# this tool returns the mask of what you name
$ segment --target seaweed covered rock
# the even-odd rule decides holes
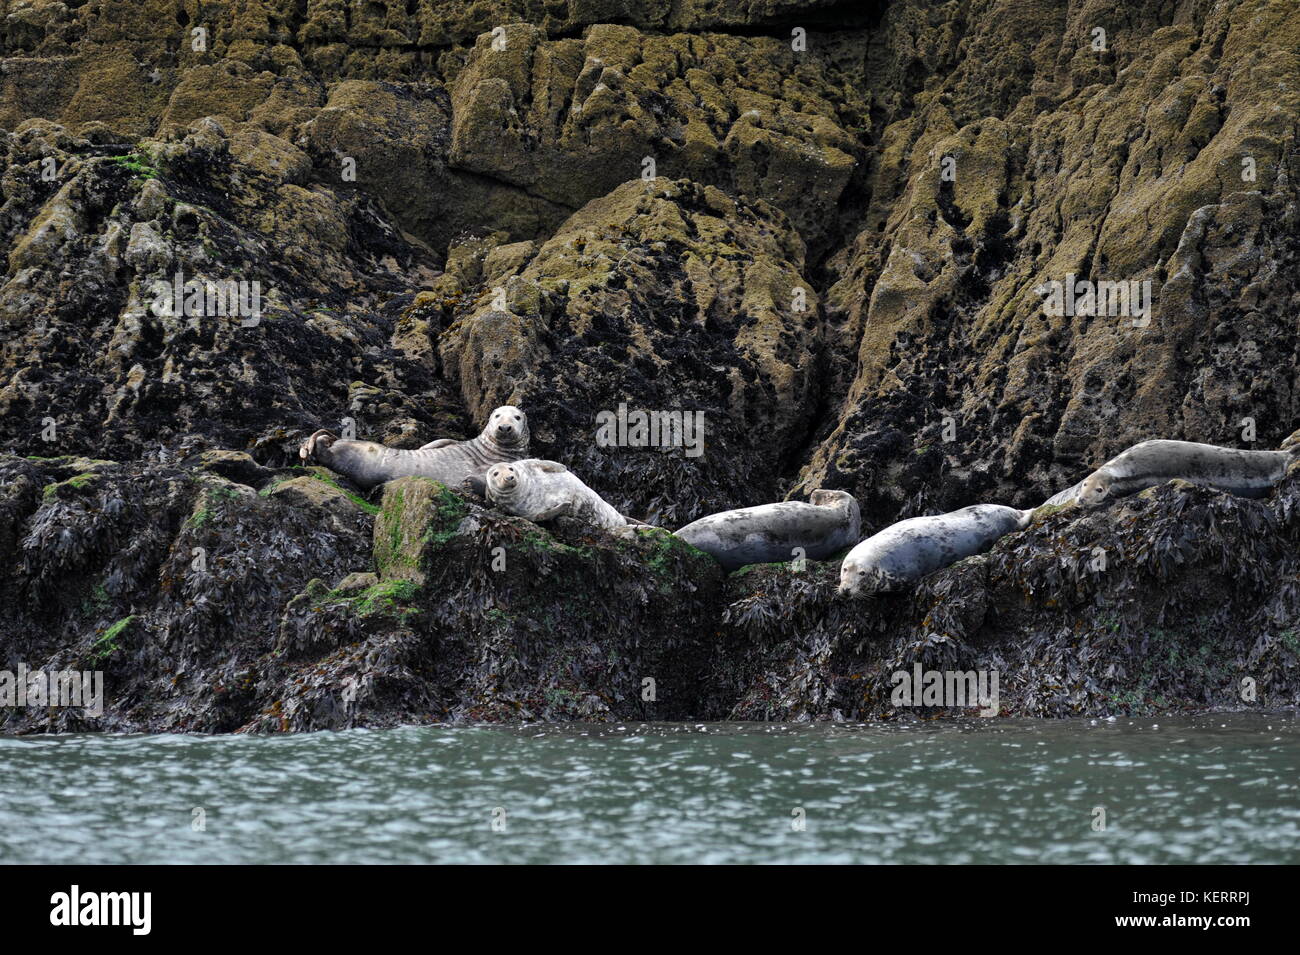
[[[595,529],[570,524],[550,529],[486,510],[425,479],[407,478],[389,485],[375,529],[376,574],[354,575],[332,590],[317,582],[289,603],[277,650],[300,662],[287,699],[279,699],[251,720],[248,728],[262,731],[454,720],[487,721],[540,720],[685,719],[707,707],[707,688],[700,679],[710,647],[699,635],[719,588],[722,573],[712,560],[659,529],[644,529],[633,540],[617,539]]]
[[[955,711],[936,707],[904,708],[894,703],[895,672],[997,672],[1000,714],[1039,717],[1138,715],[1190,708],[1282,707],[1300,705],[1300,646],[1295,625],[1299,596],[1300,477],[1292,474],[1269,502],[1239,498],[1174,481],[1095,512],[1069,506],[998,542],[992,550],[927,577],[912,592],[845,601],[835,596],[836,568],[823,563],[800,575],[774,565],[729,577],[725,623],[712,680],[727,681],[737,702],[729,716],[741,719],[874,719]]]
[[[817,448],[797,478],[802,487],[841,486],[858,493],[867,520],[883,521],[985,501],[1031,507],[1128,446],[1153,436],[1269,448],[1295,428],[1298,409],[1292,369],[1300,347],[1294,316],[1300,248],[1300,172],[1290,119],[1300,111],[1295,6],[1256,2],[1207,4],[1186,18],[1159,4],[1099,4],[1078,12],[999,2],[951,5],[925,14],[909,3],[891,4],[881,19],[881,56],[868,65],[868,83],[880,95],[870,203],[857,234],[830,258],[825,294],[830,402],[838,409],[822,425]],[[1110,294],[1084,292],[1083,283],[1124,283]],[[1069,310],[1048,308],[1052,293],[1069,289]]]
[[[376,507],[316,469],[285,468],[254,489],[190,463],[138,464],[79,458],[0,457],[0,540],[9,555],[0,566],[0,596],[13,611],[0,621],[0,669],[99,670],[104,676],[104,711],[19,708],[0,711],[4,732],[67,730],[271,732],[453,721],[692,719],[879,719],[974,712],[974,706],[904,706],[894,696],[896,672],[994,672],[1002,716],[1085,716],[1300,704],[1300,646],[1294,621],[1300,609],[1300,472],[1290,475],[1270,500],[1246,500],[1175,481],[1097,510],[1065,507],[903,592],[853,600],[837,596],[838,561],[749,566],[726,576],[714,560],[657,527],[619,538],[561,517],[545,527],[497,513],[432,481],[412,477],[390,484]]]
[[[557,200],[453,166],[449,156],[452,133],[452,108],[448,92],[440,83],[389,83],[357,79],[332,84],[322,109],[306,112],[294,138],[303,143],[313,159],[318,177],[339,188],[359,190],[376,198],[403,229],[439,251],[459,237],[490,227],[521,239],[551,232],[573,209],[574,197]]]
[[[62,85],[47,93],[44,108],[58,111],[68,100],[108,94],[91,83],[114,46],[146,63],[151,52],[162,76],[138,68],[142,85],[162,85],[164,93],[175,80],[177,61],[182,68],[228,58],[262,69],[309,68],[320,75],[367,74],[400,77],[429,67],[428,52],[471,42],[505,24],[534,23],[552,37],[575,36],[594,24],[627,23],[651,33],[669,30],[770,30],[773,35],[789,36],[792,24],[815,30],[848,29],[870,25],[879,17],[876,8],[837,0],[569,0],[560,3],[535,0],[427,0],[418,4],[386,0],[366,4],[314,3],[293,11],[268,0],[204,8],[196,18],[181,0],[94,0],[71,6],[56,0],[4,0],[0,39],[8,53],[42,62],[78,53]],[[202,49],[194,49],[187,28],[196,22],[207,28]],[[169,40],[181,48],[168,58],[156,56]]]
[[[421,586],[433,570],[431,562],[443,559],[442,546],[459,531],[461,520],[469,513],[465,500],[437,481],[420,477],[404,477],[384,484],[382,507],[375,523],[374,540],[374,562],[380,578],[386,580],[407,580]]]
[[[632,27],[604,24],[591,27],[580,40],[547,40],[543,31],[527,24],[514,24],[480,37],[452,86],[453,116],[450,162],[457,168],[487,176],[572,207],[604,194],[637,175],[685,178],[746,196],[762,196],[783,210],[815,249],[820,250],[838,219],[841,197],[859,165],[862,144],[842,126],[863,124],[867,107],[825,72],[821,58],[795,50],[787,39],[717,35],[649,36]]]
[[[27,459],[0,457],[0,486],[6,487],[0,524],[10,545],[0,560],[0,593],[11,611],[0,624],[0,648],[5,669],[15,672],[20,663],[30,668],[103,670],[106,708],[101,718],[86,722],[81,710],[7,710],[0,713],[6,731],[90,729],[230,731],[241,725],[243,702],[266,668],[275,673],[272,650],[282,609],[315,576],[336,578],[369,559],[371,517],[347,499],[314,502],[273,495],[188,467],[63,458]]]
[[[361,194],[345,197],[294,182],[294,147],[265,133],[204,120],[176,139],[104,146],[36,120],[0,138],[6,156],[0,250],[8,253],[10,269],[0,288],[0,441],[28,453],[92,453],[115,458],[233,448],[253,451],[261,464],[287,464],[303,434],[350,419],[364,434],[417,446],[436,428],[444,434],[467,430],[452,392],[425,359],[391,345],[410,280],[434,272],[428,254],[404,241]],[[256,135],[268,164],[261,169],[239,145],[244,135]]]

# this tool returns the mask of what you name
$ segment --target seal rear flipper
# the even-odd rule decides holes
[[[300,458],[304,460],[312,460],[320,450],[328,449],[339,438],[331,432],[323,429],[315,432],[301,445],[299,450]]]

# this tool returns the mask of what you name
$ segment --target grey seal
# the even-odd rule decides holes
[[[563,514],[609,530],[619,530],[635,523],[625,517],[559,462],[537,459],[525,459],[492,465],[486,473],[486,497],[504,512],[535,522],[550,520]]]
[[[992,504],[978,504],[940,515],[912,518],[894,524],[861,542],[848,553],[841,567],[839,593],[854,596],[884,590],[898,589],[931,573],[984,550],[1004,535],[1027,527],[1033,511]]]
[[[861,537],[860,507],[854,497],[845,491],[818,489],[812,493],[809,503],[789,501],[725,511],[703,517],[679,529],[675,535],[712,556],[729,572],[747,564],[781,562],[797,558],[796,547],[808,559],[821,560],[857,543]]]
[[[458,490],[466,484],[481,493],[483,475],[494,464],[517,460],[527,456],[530,435],[526,416],[519,408],[507,405],[494,410],[482,432],[471,440],[438,439],[415,450],[390,448],[373,442],[343,439],[323,430],[315,432],[299,447],[302,460],[318,463],[346,477],[365,490],[402,476],[421,476],[431,478]]]
[[[1262,497],[1285,476],[1288,465],[1297,458],[1297,451],[1248,451],[1177,440],[1148,440],[1135,445],[1108,461],[1078,484],[1077,501],[1085,507],[1095,507],[1111,499],[1130,494],[1177,479],[1243,497]]]

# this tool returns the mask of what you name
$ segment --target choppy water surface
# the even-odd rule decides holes
[[[1209,716],[1177,720],[947,722],[903,725],[669,724],[393,729],[276,737],[86,736],[0,739],[0,862],[965,862],[1300,863],[1300,722],[1289,714]],[[1098,806],[1106,811],[1106,830],[1093,831]],[[194,830],[195,808],[203,808],[203,831]]]

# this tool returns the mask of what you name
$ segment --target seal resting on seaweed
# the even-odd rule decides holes
[[[1108,461],[1085,478],[1079,485],[1075,499],[1084,506],[1095,507],[1111,499],[1127,495],[1177,479],[1208,488],[1246,497],[1262,497],[1285,476],[1288,465],[1298,457],[1295,450],[1267,451],[1242,450],[1177,440],[1148,440],[1135,445]]]
[[[857,543],[861,536],[860,510],[855,498],[846,491],[819,489],[812,493],[809,503],[789,501],[719,512],[699,519],[676,531],[675,535],[712,556],[729,572],[747,564],[789,561],[801,555],[814,560],[822,560]]]
[[[1033,511],[992,504],[978,504],[940,515],[912,518],[893,524],[855,546],[842,562],[839,592],[850,596],[899,589],[964,558],[980,553],[1006,534],[1027,527]]]
[[[467,486],[481,493],[483,476],[493,464],[526,458],[530,436],[526,415],[518,407],[506,405],[494,410],[482,432],[471,440],[438,439],[415,450],[390,448],[374,442],[342,439],[323,429],[314,433],[299,447],[302,460],[318,463],[346,477],[359,487],[367,490],[399,477],[410,476],[428,477],[457,489]]]
[[[536,522],[567,516],[610,530],[618,530],[637,523],[625,517],[559,462],[537,459],[524,459],[490,466],[486,475],[486,497],[495,505],[506,513]]]

